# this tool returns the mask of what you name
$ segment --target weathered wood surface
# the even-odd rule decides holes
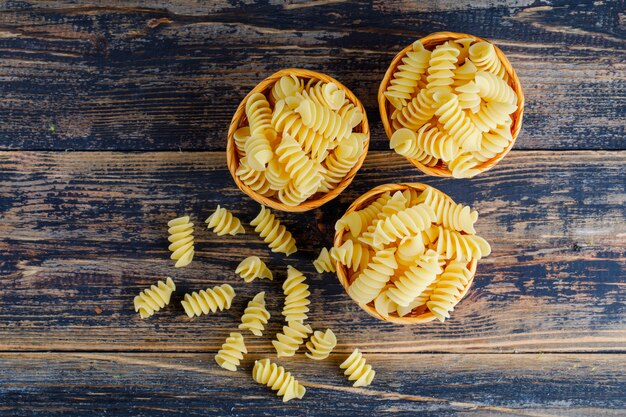
[[[378,372],[372,386],[367,388],[352,388],[337,366],[347,355],[333,354],[329,359],[314,364],[302,354],[280,361],[308,388],[304,399],[283,404],[268,388],[254,383],[250,374],[254,360],[265,357],[256,353],[247,356],[239,372],[231,373],[218,368],[213,359],[215,349],[207,348],[203,353],[189,354],[29,353],[0,355],[0,386],[4,387],[0,399],[0,412],[13,416],[106,415],[161,416],[182,413],[193,416],[220,415],[292,416],[296,415],[352,417],[356,415],[451,416],[623,416],[626,403],[623,368],[626,358],[624,354],[581,355],[577,354],[470,354],[367,354],[367,358]]]
[[[275,319],[269,327],[271,336],[281,327],[282,288],[286,264],[292,264],[309,275],[312,289],[311,323],[316,327],[332,327],[341,339],[340,353],[356,345],[375,352],[623,352],[626,348],[626,326],[622,276],[626,262],[626,194],[623,169],[626,151],[568,152],[556,158],[554,152],[515,151],[491,171],[471,181],[437,179],[421,176],[402,157],[385,152],[371,152],[352,185],[338,200],[306,215],[279,213],[296,238],[301,251],[289,258],[273,255],[248,225],[246,235],[218,237],[204,228],[203,221],[218,204],[226,206],[247,223],[255,216],[260,206],[240,193],[230,178],[221,152],[168,152],[146,153],[95,152],[4,152],[0,154],[0,236],[0,253],[6,254],[0,267],[0,350],[50,350],[200,352],[220,346],[227,331],[235,327],[248,299],[261,289],[268,291],[269,308]],[[400,179],[427,182],[481,212],[477,230],[493,245],[493,254],[479,264],[477,279],[466,300],[459,305],[450,321],[411,327],[395,326],[373,320],[349,299],[333,274],[318,275],[310,264],[322,247],[330,244],[334,223],[353,199],[374,186]],[[232,283],[239,294],[231,311],[189,321],[179,304],[182,293],[226,282]],[[196,224],[196,257],[190,266],[176,270],[167,250],[166,221],[184,213],[192,215]],[[151,320],[141,320],[132,309],[132,299],[141,289],[169,274],[180,287],[172,305]],[[277,280],[245,284],[233,271],[240,260],[253,253],[262,256],[278,274]],[[271,352],[270,337],[255,342],[262,352]]]
[[[526,95],[527,109],[523,131],[516,145],[516,149],[622,149],[626,147],[624,115],[626,107],[626,48],[623,1],[585,2],[556,1],[538,5],[533,1],[479,2],[465,0],[437,2],[390,1],[355,2],[349,1],[280,2],[250,2],[118,1],[106,8],[100,2],[46,1],[3,2],[0,7],[0,149],[65,150],[224,150],[227,127],[239,100],[261,79],[281,68],[296,66],[327,72],[347,84],[365,104],[372,126],[372,149],[389,148],[378,116],[376,94],[379,82],[394,54],[413,40],[434,31],[449,30],[472,33],[495,41],[507,54],[519,74]]]

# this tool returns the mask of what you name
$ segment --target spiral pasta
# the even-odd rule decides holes
[[[480,173],[480,169],[477,169],[478,162],[471,153],[461,153],[450,162],[448,166],[454,178],[470,178]]]
[[[468,262],[473,259],[480,260],[482,257],[487,256],[491,253],[491,248],[488,242],[480,236],[472,235],[464,235],[456,231],[447,229],[439,225],[436,229],[431,229],[434,236],[431,237],[431,241],[436,244],[436,251],[447,259],[452,260]]]
[[[307,97],[314,101],[335,111],[339,110],[343,106],[345,99],[345,92],[339,89],[337,85],[332,82],[327,83],[325,82],[319,81],[307,88]]]
[[[415,260],[425,251],[425,245],[421,234],[416,234],[416,235],[404,237],[398,245],[398,248],[396,252],[396,258],[399,265],[408,266],[414,264]]]
[[[425,49],[421,43],[418,41],[413,44],[413,51],[409,51],[402,60],[402,64],[397,67],[389,86],[384,94],[397,109],[401,109],[415,94],[419,81],[428,68],[431,57],[431,52]]]
[[[427,88],[447,86],[452,85],[454,73],[453,71],[456,67],[457,58],[459,54],[459,50],[451,46],[449,42],[446,43],[435,48],[435,49],[431,54],[428,65]]]
[[[236,175],[240,178],[240,180],[254,191],[265,196],[270,196],[274,194],[274,190],[272,190],[271,185],[266,176],[264,171],[256,171],[249,166],[247,157],[240,159],[240,163],[236,171]]]
[[[514,112],[518,107],[514,104],[504,103],[493,101],[481,105],[479,110],[475,113],[471,114],[470,117],[476,127],[483,132],[487,132],[495,128],[499,125],[505,124],[508,119],[510,114]],[[467,149],[469,150],[475,151],[480,148]]]
[[[480,132],[472,123],[472,119],[464,113],[459,105],[458,97],[452,93],[436,93],[434,96],[438,107],[434,114],[439,117],[439,122],[443,124],[443,129],[453,138],[458,147],[466,151],[477,150],[479,146],[481,137]]]
[[[239,263],[235,271],[238,274],[243,278],[246,283],[250,283],[256,278],[265,278],[273,281],[273,275],[271,271],[263,261],[259,257],[255,256],[249,256]]]
[[[240,329],[246,329],[251,331],[256,336],[262,336],[264,327],[268,322],[271,316],[266,308],[265,297],[265,292],[259,292],[248,303],[241,318],[241,322],[238,327]]]
[[[320,191],[325,192],[335,188],[348,173],[356,164],[363,151],[363,142],[365,139],[365,135],[358,133],[352,133],[348,138],[344,139],[326,160],[325,163],[326,170],[322,175],[323,180],[321,184]]]
[[[353,385],[355,387],[367,386],[371,384],[375,376],[375,372],[369,364],[367,364],[365,359],[359,349],[357,347],[346,360],[340,364],[340,368],[345,370],[344,374],[348,376],[348,381],[355,381]]]
[[[170,257],[172,260],[176,260],[175,267],[183,267],[192,262],[195,251],[194,246],[193,225],[190,221],[190,216],[182,216],[174,219],[168,222],[168,231],[169,235],[168,240],[171,243],[168,248],[172,253]]]
[[[302,322],[308,318],[307,313],[309,309],[310,300],[307,298],[310,296],[309,285],[305,283],[306,277],[297,269],[289,265],[287,268],[288,270],[288,275],[282,286],[285,297],[284,306],[282,314],[287,322],[296,321]]]
[[[351,127],[347,120],[343,120],[336,112],[310,99],[303,99],[295,110],[299,113],[305,126],[310,128],[328,138],[337,138],[340,140],[348,136],[351,132]]]
[[[329,272],[335,272],[335,267],[333,261],[331,258],[330,253],[327,248],[323,248],[320,253],[317,259],[312,262],[318,273]]]
[[[317,189],[323,178],[320,169],[302,150],[299,144],[290,135],[285,134],[280,145],[275,151],[281,163],[285,164],[285,171],[290,174],[296,188],[305,192]]]
[[[513,139],[511,132],[510,124],[506,124],[492,129],[488,132],[484,133],[480,149],[476,151],[472,152],[473,158],[480,162],[484,162],[491,159],[500,154],[507,148]]]
[[[157,285],[153,285],[149,288],[142,291],[139,295],[134,298],[133,302],[135,311],[139,313],[141,318],[144,319],[149,317],[164,307],[169,304],[172,292],[176,290],[175,284],[171,278],[167,277],[165,282],[161,281],[158,281]]]
[[[207,227],[212,230],[219,236],[227,234],[234,235],[246,232],[239,219],[226,209],[222,208],[218,205],[214,213],[213,213],[206,219]]]
[[[408,104],[397,113],[396,118],[394,125],[396,129],[403,127],[414,130],[418,129],[434,117],[435,109],[435,102],[432,96],[433,91],[428,89],[422,89]]]
[[[335,230],[337,231],[343,228],[347,229],[353,237],[358,237],[362,231],[366,230],[368,226],[382,209],[385,204],[391,197],[390,193],[383,193],[383,194],[362,210],[354,211],[349,213],[338,220],[335,225]]]
[[[475,75],[475,82],[478,88],[480,96],[485,100],[505,103],[515,105],[517,104],[517,96],[513,89],[502,79],[491,73],[484,71],[478,71]]]
[[[214,313],[219,310],[230,309],[232,301],[236,294],[233,288],[228,284],[223,284],[221,285],[210,288],[189,294],[185,294],[184,299],[181,303],[188,317],[192,318],[203,314]]]
[[[367,266],[370,257],[369,252],[366,246],[358,242],[354,242],[351,240],[346,240],[341,246],[333,248],[331,251],[331,256],[333,259],[350,268],[354,271],[362,270]]]
[[[385,317],[389,317],[390,314],[398,310],[398,305],[388,297],[387,293],[385,289],[375,298],[374,303],[374,308],[381,316]],[[389,285],[384,288],[390,288]]]
[[[267,207],[261,206],[261,212],[249,223],[255,227],[255,232],[259,233],[260,237],[267,243],[273,252],[281,252],[289,256],[297,251],[296,243],[290,232],[286,230],[285,226],[279,222]]]
[[[271,121],[272,117],[272,111],[269,103],[264,95],[260,93],[255,93],[250,96],[246,102],[245,111],[248,119],[250,130],[250,134],[253,135],[257,134],[265,137],[265,133],[268,129],[272,129]]]
[[[483,70],[494,74],[500,78],[506,80],[508,77],[505,69],[496,53],[495,47],[491,44],[487,42],[481,41],[470,46],[469,51],[469,57],[479,70]]]
[[[220,367],[233,372],[237,371],[237,366],[239,366],[244,354],[248,353],[247,349],[245,345],[244,338],[242,333],[232,332],[216,355],[215,360]]]
[[[398,278],[386,292],[388,298],[399,306],[406,307],[430,285],[442,271],[437,252],[429,249],[425,254],[420,257],[400,278]]]
[[[440,224],[449,229],[470,234],[475,234],[474,224],[478,218],[478,212],[469,208],[471,207],[455,203],[431,187],[427,187],[418,198],[417,202],[424,202],[434,210],[437,224]]]
[[[377,215],[376,219],[374,219],[367,229],[358,239],[360,242],[376,249],[382,249],[380,242],[375,241],[375,231],[379,223],[383,220],[407,208],[407,201],[403,193],[397,190],[385,204]]]
[[[455,306],[461,298],[461,294],[467,285],[472,275],[464,262],[453,262],[448,265],[434,288],[430,297],[426,304],[428,308],[435,316],[439,321],[444,322],[446,318],[450,317],[449,313],[453,310]]]
[[[279,199],[286,205],[291,206],[296,206],[308,199],[312,195],[317,191],[315,188],[311,188],[310,190],[304,191],[300,189],[296,186],[292,180],[290,180],[286,187],[282,189],[278,192]]]
[[[414,235],[428,228],[436,219],[434,210],[428,204],[420,204],[406,209],[395,214],[378,223],[374,236],[374,245],[377,246],[379,241],[383,244],[388,244],[404,237]]]
[[[408,306],[402,307],[404,306],[397,306],[397,313],[400,318],[401,317],[405,316],[411,312],[417,307],[424,305],[429,300],[432,293],[437,283],[437,280],[435,280],[418,296],[414,300],[410,302]]]
[[[433,125],[426,123],[416,132],[405,128],[397,130],[392,134],[390,145],[396,152],[409,158],[416,159],[420,159],[420,155],[424,153],[430,156],[447,162],[453,159],[456,154],[456,151],[453,139]]]
[[[284,189],[290,183],[290,178],[288,173],[285,168],[285,164],[281,163],[276,157],[269,162],[267,167],[264,172],[269,188],[276,191],[280,191]]]
[[[235,145],[241,157],[245,156],[245,142],[249,139],[250,135],[250,126],[245,126],[236,130],[234,134],[234,139]]]
[[[273,363],[268,359],[256,360],[252,373],[255,382],[266,385],[274,391],[277,391],[277,395],[283,397],[283,403],[295,398],[302,399],[307,390],[292,376],[290,372],[286,372],[284,368]]]
[[[331,329],[326,329],[326,332],[319,331],[315,331],[306,344],[306,348],[310,351],[306,353],[306,356],[314,360],[322,360],[327,358],[335,347],[337,343],[337,338]]]
[[[288,97],[293,96],[303,91],[304,87],[304,82],[294,75],[289,76],[283,76],[276,82],[272,88],[271,93],[271,97],[275,103],[280,100]]]
[[[392,247],[377,252],[367,266],[354,280],[348,288],[348,294],[356,301],[361,304],[367,304],[375,298],[385,286],[390,279],[398,265],[394,255],[396,248]]]
[[[283,332],[276,335],[276,340],[272,340],[272,343],[277,353],[277,357],[286,357],[293,356],[300,346],[312,331],[310,325],[305,325],[299,321],[289,321],[287,326],[283,326]]]

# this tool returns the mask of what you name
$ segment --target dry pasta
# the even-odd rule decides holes
[[[268,322],[270,318],[270,313],[267,311],[265,301],[265,292],[260,292],[249,302],[241,318],[241,322],[238,327],[241,329],[248,329],[256,336],[262,336],[264,327]]]
[[[183,267],[191,263],[195,252],[194,249],[193,223],[190,222],[190,216],[182,216],[168,222],[168,231],[169,235],[168,239],[171,243],[168,248],[172,253],[170,257],[172,260],[176,260],[175,267]]]
[[[246,283],[250,283],[257,278],[265,278],[273,281],[273,275],[271,271],[263,261],[259,257],[255,256],[250,256],[241,261],[237,267],[235,271],[238,274],[243,278]]]
[[[277,391],[277,395],[283,397],[283,403],[295,398],[302,399],[307,390],[288,372],[284,368],[273,363],[268,359],[264,359],[259,361],[256,361],[252,372],[253,378],[256,382],[270,387],[273,391]]]
[[[305,283],[306,277],[298,270],[292,266],[288,266],[288,275],[282,286],[285,297],[284,306],[282,314],[287,322],[297,321],[301,323],[308,318],[307,313],[309,310],[310,301],[308,297],[310,296],[309,285]]]
[[[259,233],[260,237],[268,244],[272,252],[279,252],[284,253],[288,256],[296,252],[297,250],[295,239],[292,237],[291,233],[286,230],[285,226],[280,223],[267,207],[261,206],[261,210],[257,216],[249,223],[255,227],[255,232]]]
[[[318,273],[329,272],[335,272],[335,267],[332,259],[331,258],[330,253],[327,248],[323,248],[320,253],[317,259],[312,263],[316,269]]]
[[[465,263],[461,262],[452,262],[447,267],[434,287],[426,304],[428,308],[435,316],[441,322],[450,317],[450,313],[461,298],[461,293],[465,288],[471,277],[471,273],[467,268]]]
[[[237,366],[239,366],[244,354],[248,353],[245,345],[244,338],[240,333],[232,332],[216,355],[215,360],[220,367],[233,372],[237,370]]]
[[[308,336],[313,331],[309,325],[305,325],[299,321],[290,321],[287,326],[283,326],[283,332],[276,335],[276,340],[273,340],[272,343],[277,353],[277,357],[287,357],[295,355],[295,353],[303,343]]]
[[[390,279],[398,265],[394,255],[396,248],[387,248],[376,253],[365,269],[358,275],[348,288],[348,294],[356,301],[361,304],[367,304],[375,298],[385,286]]]
[[[237,217],[233,216],[231,212],[226,209],[221,207],[218,205],[214,213],[213,213],[206,219],[207,227],[215,232],[219,236],[227,234],[234,235],[246,232],[242,225],[240,220]]]
[[[341,369],[345,369],[344,374],[348,376],[348,381],[355,381],[353,385],[355,387],[367,386],[371,384],[375,376],[375,372],[369,364],[367,364],[365,359],[359,349],[357,347],[351,354],[340,366]]]
[[[203,314],[214,313],[219,310],[230,309],[232,301],[235,296],[235,290],[228,284],[222,284],[222,285],[189,294],[185,294],[184,299],[181,303],[188,317],[192,318]]]
[[[327,358],[335,347],[337,343],[337,338],[331,329],[326,329],[326,331],[315,331],[306,344],[306,348],[308,349],[306,356],[314,360],[322,360]]]
[[[133,300],[135,312],[139,312],[141,318],[144,319],[149,317],[164,307],[169,304],[172,292],[176,290],[175,284],[171,278],[167,277],[165,282],[161,281],[158,281],[157,285],[153,285],[149,288],[144,290],[137,296]]]

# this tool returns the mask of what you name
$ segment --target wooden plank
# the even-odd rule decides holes
[[[388,152],[371,152],[355,181],[340,198],[321,209],[304,214],[279,214],[298,241],[300,251],[289,258],[272,255],[248,225],[246,235],[220,238],[204,229],[202,221],[219,203],[233,210],[246,224],[255,216],[259,206],[236,189],[225,168],[224,153],[0,152],[0,277],[0,350],[178,351],[203,352],[221,345],[225,331],[234,328],[250,296],[265,289],[273,318],[268,333],[271,337],[280,328],[281,286],[287,264],[292,264],[308,274],[312,290],[311,323],[315,328],[332,327],[343,342],[338,351],[344,352],[355,343],[373,352],[591,352],[625,351],[626,327],[623,286],[626,257],[626,195],[623,171],[626,152],[567,152],[557,157],[553,152],[513,152],[493,170],[470,181],[423,177],[403,159]],[[323,245],[330,245],[334,222],[354,198],[377,184],[409,180],[426,182],[481,211],[477,229],[493,245],[493,254],[480,263],[475,285],[447,322],[406,328],[379,322],[365,314],[349,299],[333,274],[316,275],[311,263]],[[232,282],[239,294],[231,311],[193,320],[186,319],[179,304],[181,294],[225,282]],[[175,271],[167,250],[166,221],[188,212],[196,223],[196,257],[190,266]],[[140,290],[169,274],[180,287],[171,307],[144,322],[132,310],[132,299]],[[240,259],[255,253],[265,258],[277,274],[277,279],[246,285],[233,272]],[[261,352],[272,352],[269,337],[256,342]]]
[[[623,117],[626,107],[626,46],[620,18],[621,2],[560,2],[551,6],[538,6],[531,1],[488,2],[450,1],[427,4],[400,1],[367,3],[326,1],[307,3],[234,5],[230,2],[157,1],[152,8],[143,8],[144,2],[120,1],[117,7],[100,7],[98,3],[78,5],[68,1],[22,2],[0,5],[0,94],[0,149],[65,150],[224,150],[227,126],[240,99],[262,78],[281,68],[293,66],[314,69],[331,74],[349,86],[363,100],[372,124],[372,150],[389,148],[378,115],[376,100],[377,87],[394,53],[413,40],[433,31],[452,29],[490,38],[503,48],[518,71],[526,93],[527,109],[524,128],[516,146],[520,149],[626,149]]]
[[[377,372],[373,384],[366,388],[352,388],[337,366],[346,356],[333,354],[328,360],[314,363],[301,354],[279,361],[307,387],[305,398],[284,404],[267,388],[254,382],[250,375],[253,361],[264,357],[254,352],[246,356],[239,371],[234,373],[222,370],[213,361],[214,350],[209,349],[205,353],[164,355],[160,353],[128,354],[86,353],[1,354],[0,393],[0,413],[15,416],[107,414],[111,415],[164,416],[184,410],[185,415],[248,415],[271,416],[351,416],[364,414],[413,416],[430,415],[513,416],[624,416],[626,379],[621,371],[626,363],[626,356],[622,354],[581,355],[577,354],[498,354],[494,355],[424,354],[365,354]]]

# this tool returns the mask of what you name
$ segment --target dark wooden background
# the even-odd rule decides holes
[[[481,416],[626,415],[626,320],[624,268],[626,264],[626,9],[623,1],[371,1],[260,2],[171,0],[99,2],[98,1],[0,1],[0,414],[9,416],[44,415],[264,415],[271,416],[444,415]],[[372,128],[370,152],[354,183],[334,202],[304,215],[279,214],[297,238],[300,251],[288,260],[272,255],[253,232],[231,238],[218,238],[200,225],[219,202],[248,222],[259,207],[236,189],[226,169],[224,150],[227,125],[239,101],[261,78],[291,65],[326,72],[344,82],[365,103]],[[322,246],[330,245],[334,221],[354,198],[377,184],[421,180],[480,210],[479,233],[491,242],[494,254],[480,263],[475,285],[447,322],[410,327],[385,324],[368,317],[346,296],[333,274],[317,275],[310,264]],[[505,51],[521,78],[527,102],[524,126],[513,151],[494,169],[470,181],[425,177],[389,150],[376,107],[377,86],[395,52],[418,37],[440,30],[466,31],[494,41]],[[300,355],[280,361],[309,389],[304,399],[283,405],[269,390],[251,381],[253,360],[274,354],[269,340],[280,327],[281,288],[287,262],[305,271],[312,290],[311,324],[316,328],[333,328],[340,342],[332,358],[317,364]],[[232,374],[216,366],[212,357],[237,323],[249,296],[266,289],[273,319],[265,338],[247,338],[250,351],[240,372]],[[189,321],[178,304],[182,293],[228,281],[239,293],[230,311]],[[187,212],[196,221],[196,257],[190,266],[176,271],[168,257],[165,222]],[[180,287],[170,307],[143,322],[132,309],[132,299],[140,290],[170,274]],[[336,367],[354,347],[360,347],[378,372],[372,387],[353,389]],[[239,260],[259,253],[278,275],[278,279],[246,285],[233,272]]]

